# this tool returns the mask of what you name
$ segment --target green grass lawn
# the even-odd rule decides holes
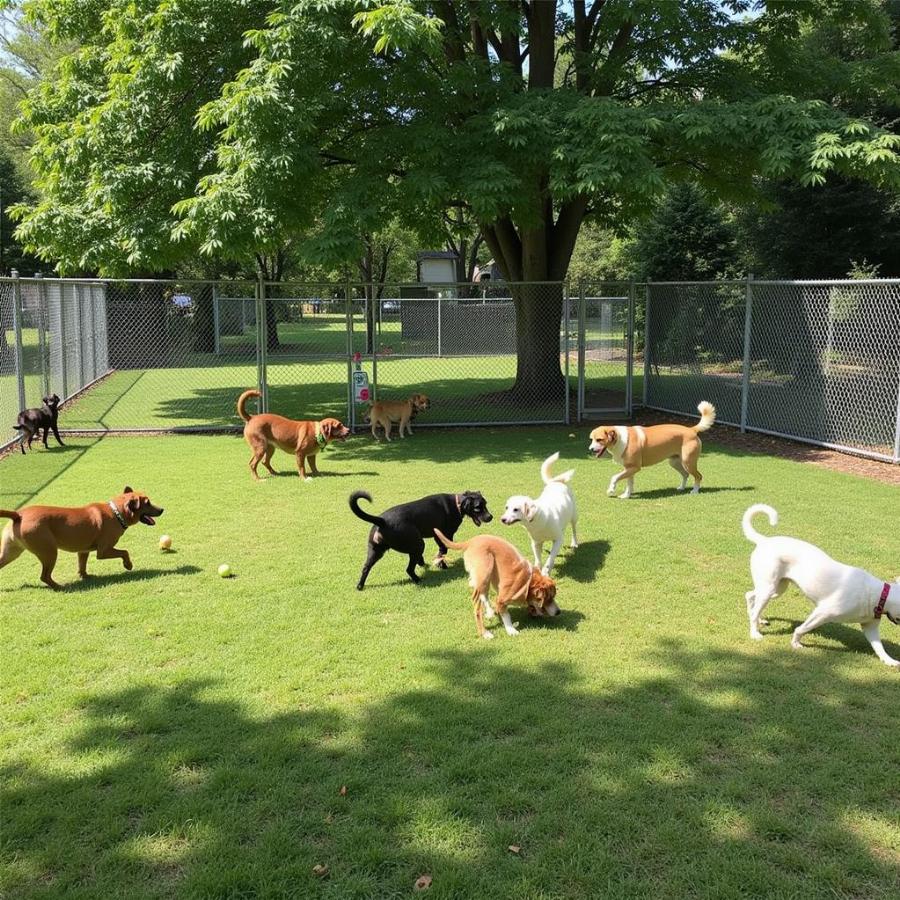
[[[62,554],[55,575],[72,589],[57,594],[39,586],[37,561],[27,554],[0,573],[2,636],[2,895],[6,897],[408,897],[420,874],[434,877],[428,896],[462,898],[896,897],[900,872],[900,714],[898,674],[879,663],[857,627],[833,625],[809,636],[805,653],[789,649],[790,631],[809,609],[795,591],[773,604],[765,642],[750,642],[744,603],[750,547],[740,534],[740,515],[751,502],[768,501],[781,512],[783,529],[884,577],[898,576],[897,488],[775,458],[732,454],[708,438],[701,465],[708,487],[699,496],[679,495],[667,465],[640,473],[635,499],[623,503],[604,495],[613,464],[586,457],[587,426],[568,428],[424,431],[386,446],[358,437],[321,457],[323,477],[304,484],[293,474],[252,483],[244,441],[231,436],[71,439],[69,447],[0,460],[0,506],[104,500],[130,483],[167,508],[156,529],[137,526],[121,539],[136,563],[129,574],[115,561],[90,561],[91,581],[76,585],[76,557]],[[575,467],[582,547],[561,554],[557,570],[562,617],[538,624],[519,613],[520,636],[478,640],[459,554],[448,571],[428,570],[420,587],[406,581],[404,558],[391,553],[373,570],[364,593],[355,591],[368,528],[345,505],[351,489],[369,489],[376,509],[434,491],[483,490],[496,518],[487,528],[526,550],[527,533],[498,523],[508,494],[539,491],[539,461],[556,448]],[[887,651],[900,656],[900,631],[884,624]],[[160,533],[172,534],[175,553],[157,550]],[[219,580],[215,567],[230,562],[237,577]],[[290,473],[292,461],[277,453],[275,467]]]

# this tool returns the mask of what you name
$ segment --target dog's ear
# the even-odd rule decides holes
[[[321,427],[321,431],[327,441],[330,439],[333,428],[332,423],[327,420],[322,423]]]
[[[618,438],[618,434],[615,429],[608,429],[605,434],[605,438],[608,445],[616,442]]]
[[[126,485],[123,490],[123,493],[133,493],[133,489],[129,486]]]
[[[524,511],[526,518],[529,522],[532,521],[537,511],[537,505],[530,501],[526,501],[524,505]]]

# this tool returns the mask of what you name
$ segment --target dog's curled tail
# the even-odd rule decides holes
[[[697,409],[701,416],[700,422],[694,428],[695,432],[699,433],[704,432],[710,429],[716,420],[716,411],[714,406],[710,403],[706,401],[702,401],[698,405]]]
[[[778,515],[775,509],[765,504],[755,504],[748,508],[742,517],[742,526],[744,535],[747,539],[757,545],[764,537],[753,528],[752,521],[753,517],[759,513],[765,513],[769,520],[770,525],[775,526],[778,521]]]
[[[262,397],[260,391],[256,390],[247,390],[241,394],[237,401],[237,411],[239,416],[246,422],[250,421],[251,415],[246,410],[245,408],[247,400],[252,397]]]
[[[541,470],[541,474],[544,485],[548,485],[554,482],[567,483],[574,475],[575,470],[571,469],[555,476],[551,476],[550,469],[559,459],[559,452],[555,452],[542,463]]]
[[[21,520],[21,516],[19,512],[11,510],[0,509],[0,518],[6,518],[10,519],[14,522],[18,522]]]
[[[370,503],[372,502],[372,496],[363,490],[352,492],[348,501],[351,509],[357,517],[374,525],[381,527],[385,527],[385,522],[383,518],[372,515],[359,508],[359,500],[363,499]]]
[[[448,547],[457,550],[465,550],[469,545],[470,541],[461,542],[457,542],[449,540],[439,529],[435,528],[433,530],[435,535]]]

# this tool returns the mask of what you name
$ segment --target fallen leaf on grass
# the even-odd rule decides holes
[[[320,877],[326,877],[329,873],[329,869],[327,865],[318,864],[313,867],[312,871],[315,876]]]
[[[347,794],[347,789],[346,785],[342,785],[339,792],[340,796],[346,796]]]
[[[509,845],[507,849],[510,852],[517,855],[521,853],[522,848],[518,845]]]
[[[432,883],[432,876],[425,874],[417,879],[414,885],[415,891],[420,891],[428,889]]]

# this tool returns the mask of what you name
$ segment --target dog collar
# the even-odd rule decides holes
[[[319,422],[315,422],[315,435],[316,441],[320,449],[324,450],[327,444],[327,438],[321,431]]]
[[[123,516],[118,509],[112,500],[108,500],[108,504],[122,528],[126,531],[128,526]]]
[[[886,582],[883,586],[880,598],[874,610],[874,618],[877,620],[881,618],[887,600],[891,589],[891,584]]]

